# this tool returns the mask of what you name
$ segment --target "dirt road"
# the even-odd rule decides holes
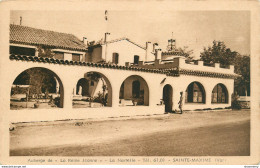
[[[182,115],[176,114],[167,115],[153,118],[129,119],[122,120],[100,121],[82,121],[75,125],[75,122],[55,124],[46,123],[42,125],[21,125],[10,133],[10,137],[11,155],[31,155],[74,156],[79,155],[83,156],[92,155],[96,156],[107,155],[133,155],[188,155],[192,152],[192,155],[207,155],[222,155],[221,151],[230,144],[240,144],[236,139],[230,139],[231,136],[239,138],[242,142],[240,152],[232,150],[224,155],[247,155],[249,151],[249,125],[250,111],[245,110],[243,111],[225,111],[203,112],[187,112]],[[199,153],[212,145],[217,147],[216,144],[224,144],[216,153]],[[183,150],[185,146],[189,149],[194,145],[194,149],[190,151]],[[178,153],[178,150],[165,150],[173,148],[185,152]],[[231,150],[236,146],[230,146]],[[201,138],[194,139],[196,136]],[[200,140],[203,143],[199,144]]]

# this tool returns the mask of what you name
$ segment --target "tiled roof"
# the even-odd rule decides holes
[[[57,59],[40,57],[34,56],[24,56],[11,54],[9,58],[12,60],[28,61],[37,62],[47,63],[58,64],[70,65],[83,66],[95,67],[106,68],[124,70],[139,71],[144,72],[155,73],[164,74],[168,76],[180,76],[180,74],[187,75],[200,76],[216,78],[228,78],[233,79],[239,77],[239,75],[235,74],[228,74],[211,72],[183,69],[176,68],[168,69],[156,69],[140,68],[132,66],[125,66],[113,65],[105,63],[95,63],[85,62],[75,61],[61,60]]]
[[[162,52],[162,56],[167,55],[172,55],[181,56],[185,56],[185,54],[178,51],[173,51],[171,52]]]
[[[163,70],[155,69],[140,68],[128,66],[123,66],[111,64],[105,63],[97,63],[87,62],[75,61],[61,60],[52,58],[42,57],[33,56],[17,55],[11,54],[9,58],[11,60],[29,61],[34,62],[50,63],[55,64],[71,65],[84,66],[96,67],[107,68],[116,69],[129,70],[138,71],[155,73],[159,73],[166,74],[167,72]]]
[[[10,42],[12,43],[16,43],[30,45],[43,45],[52,47],[56,48],[65,49],[76,50],[85,51],[87,50],[87,46],[75,36],[71,34],[57,32],[53,31],[38,29],[30,27],[18,25],[10,24]]]
[[[228,74],[222,73],[212,72],[202,71],[194,70],[184,69],[180,69],[179,72],[179,74],[187,75],[198,76],[212,77],[215,78],[229,78],[234,79],[240,76],[241,75],[233,74]]]

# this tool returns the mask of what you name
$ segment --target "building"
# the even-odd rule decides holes
[[[132,64],[138,64],[139,61],[153,61],[154,59],[154,47],[152,47],[150,42],[146,42],[146,47],[144,47],[134,42],[127,38],[122,38],[118,39],[109,41],[105,41],[99,44],[93,45],[88,47],[87,62],[91,62],[98,63],[104,61],[102,62],[107,62],[118,65],[125,65],[126,61]]]
[[[72,35],[20,26],[15,25],[11,25],[10,30],[10,53],[8,65],[16,67],[12,72],[5,80],[10,84],[7,88],[6,95],[11,95],[8,91],[17,77],[23,72],[33,68],[44,69],[56,79],[59,87],[59,100],[58,109],[40,109],[22,110],[24,117],[15,115],[17,110],[12,110],[8,109],[13,116],[13,121],[38,121],[68,119],[93,118],[116,117],[122,116],[164,114],[166,112],[179,111],[179,100],[182,98],[183,110],[189,110],[222,109],[231,107],[231,97],[234,87],[234,80],[238,75],[234,73],[234,65],[222,69],[218,62],[211,66],[205,66],[203,61],[199,61],[190,63],[185,63],[185,57],[177,52],[162,52],[158,45],[147,42],[145,48],[139,45],[126,38],[109,41],[105,41],[99,44],[91,45],[86,46],[83,42],[77,39]],[[52,58],[37,56],[37,48],[39,45],[46,46],[50,48],[55,54]],[[96,97],[92,92],[97,92],[97,88],[100,88]],[[79,60],[72,55],[79,54]],[[20,35],[25,38],[19,38]],[[62,52],[64,57],[60,56]],[[44,112],[45,115],[39,115]]]
[[[73,61],[85,61],[85,55],[87,50],[87,46],[75,36],[71,34],[57,32],[39,29],[34,28],[20,25],[10,24],[10,54],[20,55],[35,56],[39,55],[40,50],[50,50],[54,53],[54,58],[57,59]]]

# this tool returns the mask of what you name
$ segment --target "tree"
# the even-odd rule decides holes
[[[194,56],[193,55],[193,50],[189,50],[188,47],[189,46],[183,46],[185,47],[180,47],[178,48],[174,47],[168,48],[170,47],[167,47],[167,51],[170,52],[178,52],[179,54],[180,55],[185,57],[186,58],[186,62],[190,62],[193,61]]]
[[[221,63],[219,64],[223,67],[225,67],[229,65],[234,64],[235,57],[236,58],[239,54],[235,51],[231,51],[231,49],[226,47],[226,46],[224,43],[224,42],[214,40],[213,42],[213,46],[209,46],[208,48],[205,47],[203,52],[202,52],[200,56],[201,58],[200,60],[204,61],[206,64]]]
[[[53,76],[48,70],[40,68],[31,68],[33,69],[28,69],[26,72],[28,73],[30,78],[29,79],[29,91],[30,95],[36,95],[37,98],[39,98],[43,91],[48,93],[53,86],[53,82],[50,81],[53,79]]]
[[[13,83],[15,85],[29,85],[30,94],[38,95],[42,93],[43,92],[52,92],[56,90],[56,88],[54,87],[56,84],[53,74],[49,73],[51,72],[46,69],[40,68],[32,68],[23,72],[17,76]]]
[[[38,46],[37,49],[39,58],[40,57],[44,57],[53,58],[55,54],[53,53],[51,49],[45,46]]]
[[[227,67],[230,65],[234,65],[235,73],[236,73],[242,76],[237,78],[235,80],[235,93],[236,91],[239,95],[243,95],[245,94],[250,95],[250,56],[243,56],[238,53],[239,52],[233,51],[229,48],[228,49],[224,43],[225,42],[217,41],[213,41],[213,45],[208,47],[209,48],[204,48],[204,52],[201,52],[200,59],[201,60],[208,64],[221,63],[219,64],[223,67]]]
[[[250,96],[250,56],[237,56],[235,61],[234,62],[235,69],[235,73],[242,75],[241,76],[235,80],[235,90],[239,95],[244,96]]]
[[[189,62],[193,61],[194,56],[193,55],[193,50],[188,50],[188,46],[184,46],[183,48],[180,47],[176,50],[181,53],[179,54],[182,55],[186,57],[186,61]]]

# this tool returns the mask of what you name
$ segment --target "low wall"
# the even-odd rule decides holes
[[[209,109],[225,108],[230,107],[230,104],[215,104],[213,103],[209,105],[201,103],[187,103],[183,105],[183,110],[196,110],[200,109],[199,110],[207,109],[211,108]],[[178,108],[177,110],[179,110]]]
[[[47,121],[62,120],[83,119],[97,119],[113,117],[131,116],[148,115],[159,114],[163,114],[164,112],[164,106],[156,106],[152,108],[148,106],[123,106],[125,107],[120,107],[114,108],[110,107],[94,108],[78,108],[69,110],[65,110],[61,108],[57,109],[34,109],[14,110],[10,110],[9,114],[12,118],[10,122],[14,123],[19,122],[26,122]]]

